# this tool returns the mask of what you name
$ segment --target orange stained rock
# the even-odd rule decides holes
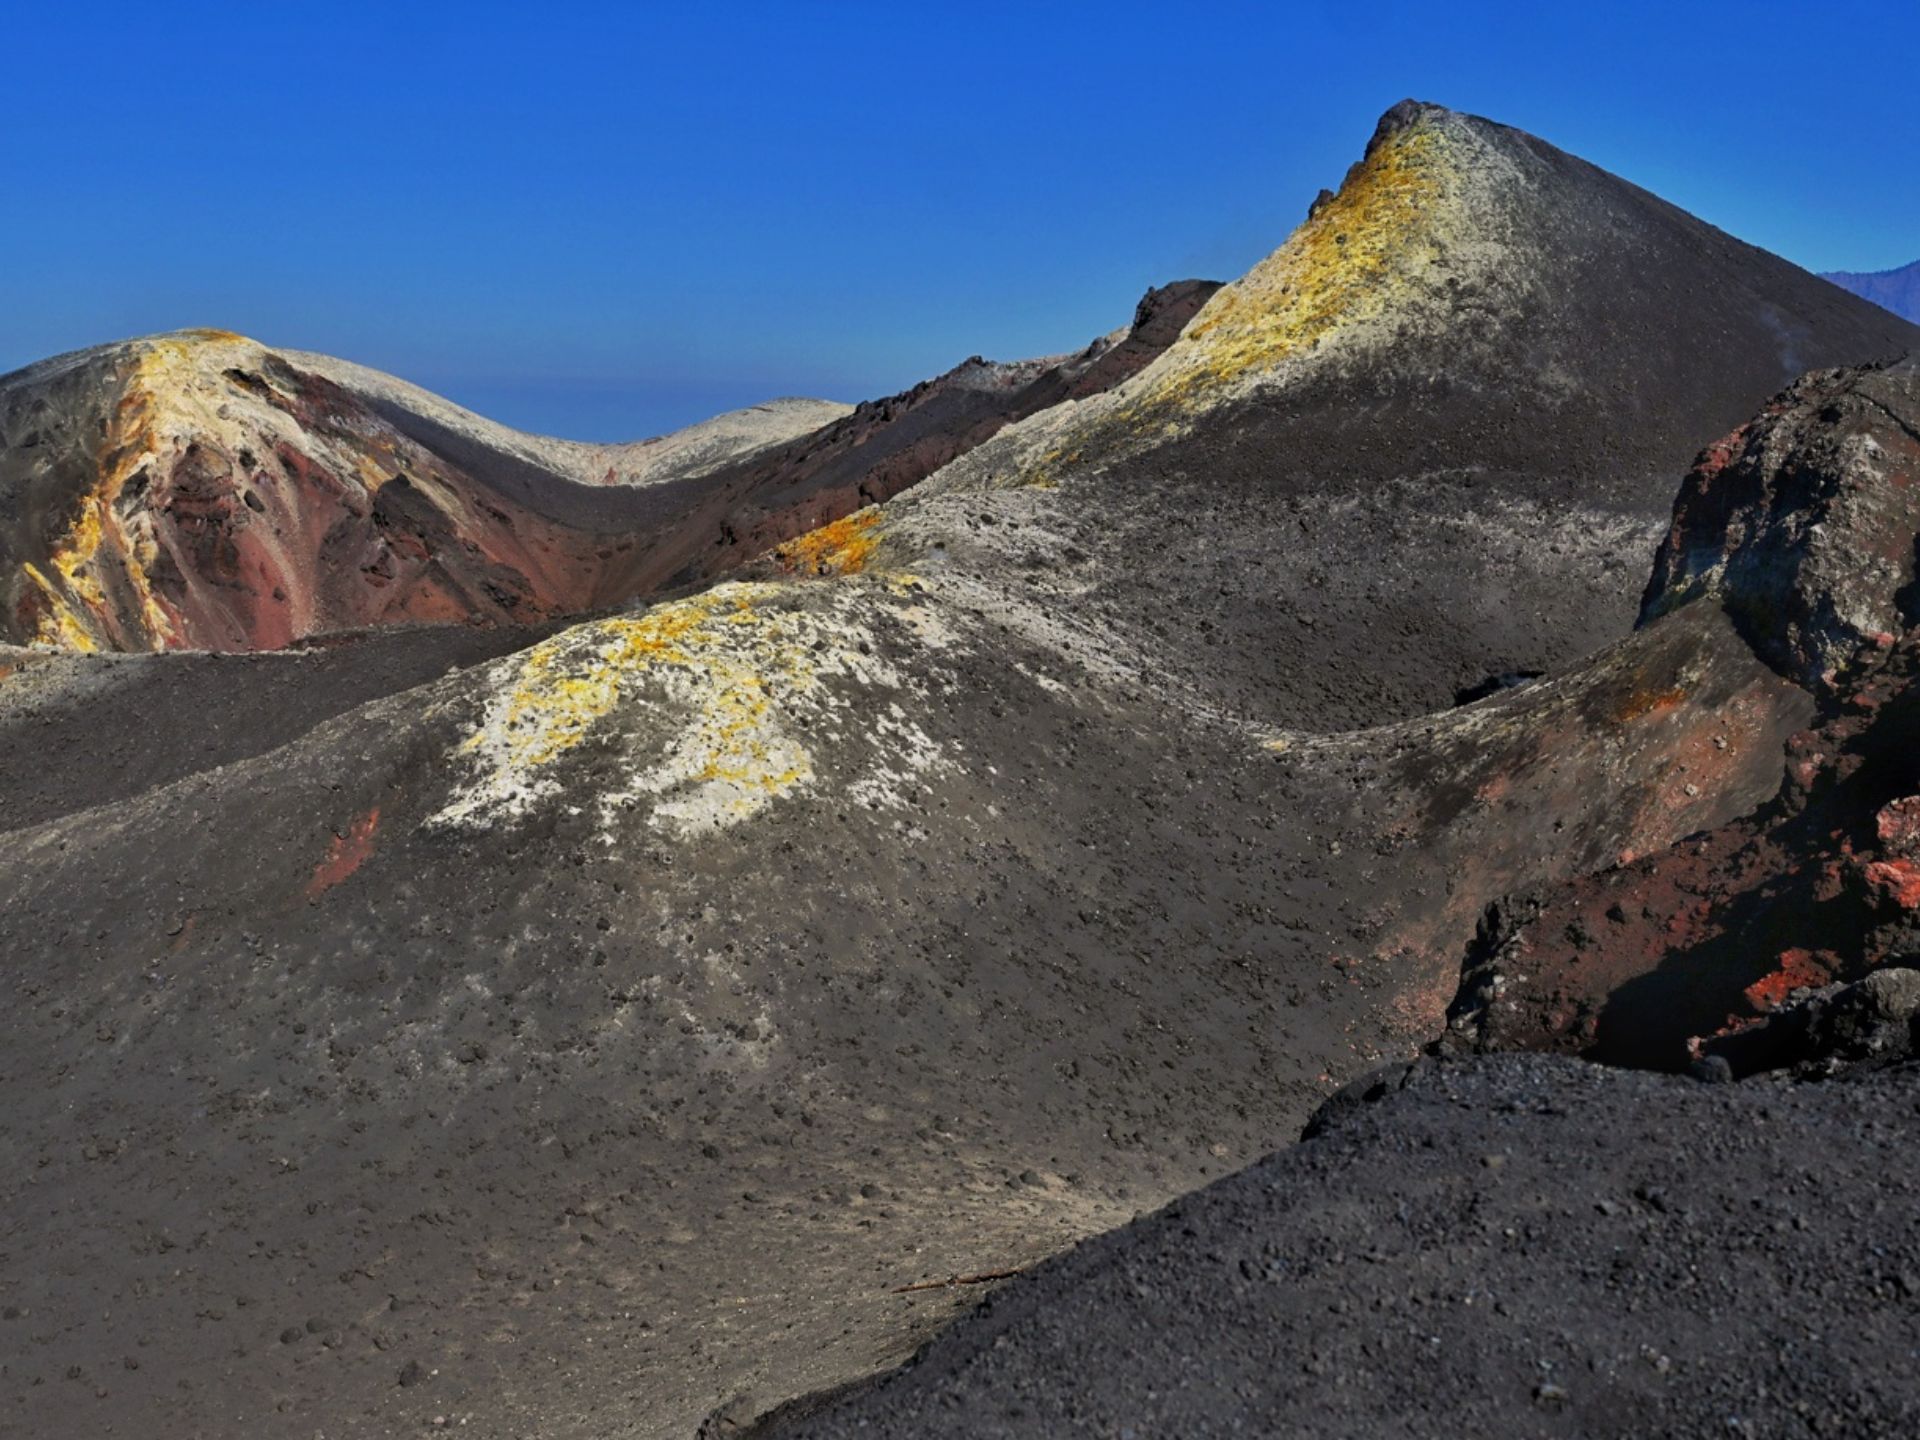
[[[1624,697],[1614,709],[1614,719],[1620,723],[1628,723],[1650,714],[1664,713],[1680,706],[1687,698],[1686,690],[1677,687],[1657,691],[1637,690]]]
[[[881,540],[880,513],[877,507],[870,506],[803,535],[777,548],[774,555],[788,571],[803,574],[840,575],[857,573],[863,570]]]
[[[317,866],[305,892],[308,900],[314,900],[351,877],[372,854],[381,810],[376,806],[354,821],[343,834],[332,836],[326,855]]]
[[[1824,985],[1831,977],[1831,972],[1813,952],[1803,949],[1790,949],[1782,952],[1778,968],[1744,988],[1744,994],[1755,1010],[1764,1012],[1778,1007],[1794,989]]]

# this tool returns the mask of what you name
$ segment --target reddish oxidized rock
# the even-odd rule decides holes
[[[1827,983],[1832,974],[1832,956],[1823,951],[1821,955],[1807,949],[1793,948],[1781,953],[1777,967],[1746,987],[1744,993],[1754,1010],[1763,1012],[1777,1008],[1796,990],[1815,987]]]
[[[1879,898],[1903,910],[1920,909],[1920,863],[1906,857],[1890,860],[1869,862],[1862,868],[1866,881]]]
[[[1882,846],[1893,854],[1910,855],[1920,851],[1920,794],[1895,800],[1881,809],[1875,821],[1876,833]]]
[[[325,856],[317,866],[306,890],[308,900],[315,900],[352,876],[373,853],[374,841],[380,822],[380,808],[376,806],[352,822],[345,832],[334,835],[330,841]]]

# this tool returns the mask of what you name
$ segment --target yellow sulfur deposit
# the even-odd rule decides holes
[[[435,827],[480,828],[517,818],[563,793],[555,762],[570,752],[591,753],[608,767],[592,784],[605,841],[616,844],[632,811],[652,826],[686,836],[730,826],[820,778],[813,746],[825,746],[825,769],[838,773],[848,796],[877,808],[893,808],[913,777],[946,764],[941,748],[896,703],[880,704],[876,690],[895,696],[921,689],[885,659],[874,625],[897,623],[921,637],[931,628],[912,586],[855,578],[834,587],[770,582],[732,582],[639,615],[581,624],[493,668],[479,724],[457,749],[475,769],[429,823]]]
[[[805,534],[777,548],[774,555],[788,571],[805,574],[852,574],[862,572],[881,539],[879,507],[870,506]]]
[[[523,658],[518,680],[509,693],[497,736],[490,728],[476,733],[463,748],[471,751],[494,745],[502,761],[516,768],[539,767],[579,743],[594,723],[617,705],[623,687],[653,667],[710,664],[722,625],[747,626],[757,624],[747,587],[729,586],[680,602],[659,606],[634,619],[612,619],[574,629],[532,648]]]
[[[1194,320],[1182,349],[1192,362],[1175,373],[1165,394],[1178,395],[1270,366],[1315,344],[1342,323],[1376,316],[1389,309],[1427,257],[1419,241],[1424,222],[1442,199],[1446,139],[1431,125],[1418,125],[1385,138],[1334,197],[1326,201],[1279,249],[1238,282],[1222,289]]]
[[[1133,444],[1181,432],[1194,412],[1328,344],[1355,342],[1418,302],[1468,230],[1463,178],[1471,168],[1455,150],[1464,142],[1441,122],[1424,118],[1382,139],[1334,195],[1323,201],[1283,245],[1242,278],[1216,292],[1173,346],[1110,406],[1093,408],[1021,469],[1018,483],[1049,488],[1065,473],[1094,464]]]

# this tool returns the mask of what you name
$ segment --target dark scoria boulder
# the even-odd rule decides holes
[[[1920,525],[1920,369],[1900,367],[1810,374],[1771,402],[1758,418],[1711,446],[1699,457],[1675,501],[1671,529],[1656,559],[1642,607],[1643,622],[1710,593],[1720,599],[1758,653],[1809,688],[1834,685],[1863,645],[1885,646],[1920,613],[1913,593],[1915,539]]]
[[[1920,1058],[1920,970],[1892,966],[1872,972],[1859,981],[1798,992],[1764,1021],[1705,1042],[1699,1073],[1738,1076],[1781,1070],[1800,1078],[1819,1078],[1861,1070],[1883,1068]]]

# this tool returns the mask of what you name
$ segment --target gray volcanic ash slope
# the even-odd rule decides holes
[[[1890,311],[1911,321],[1920,321],[1920,260],[1907,265],[1883,272],[1823,272],[1823,278]]]
[[[478,1435],[685,1435],[715,1411],[744,1418],[896,1363],[956,1312],[963,1296],[891,1294],[908,1281],[1025,1265],[1265,1154],[1341,1082],[1436,1035],[1484,905],[1729,822],[1776,788],[1779,750],[1815,702],[1756,655],[1709,594],[1575,668],[1583,651],[1624,631],[1645,577],[1655,467],[1712,435],[1758,404],[1791,360],[1876,358],[1914,332],[1518,133],[1427,106],[1394,113],[1361,165],[1282,250],[1235,286],[1163,293],[1126,340],[1025,372],[977,366],[699,478],[725,496],[839,494],[909,483],[960,433],[973,448],[906,493],[795,538],[757,530],[773,553],[684,598],[563,627],[512,653],[381,649],[367,698],[335,706],[316,657],[0,660],[0,688],[28,687],[0,739],[20,752],[1,767],[4,1144],[0,1414],[28,1434],[90,1434],[137,1414],[144,1435],[403,1432],[442,1416]],[[1609,249],[1555,250],[1604,218],[1671,292],[1601,296]],[[1732,327],[1717,369],[1669,375],[1658,318]],[[39,732],[80,772],[151,744],[140,784],[55,783],[29,761]],[[455,463],[325,379],[262,378]],[[1558,667],[1564,675],[1445,714],[1414,715],[1495,670]],[[195,728],[271,692],[269,750]],[[1613,304],[1627,327],[1620,348],[1570,334]],[[1613,412],[1612,460],[1586,460]],[[1624,364],[1639,344],[1659,385]]]
[[[1898,357],[1915,347],[1920,331],[1527,134],[1410,101],[1387,114],[1365,157],[1280,250],[1218,295],[1140,380],[1089,405],[1044,415],[980,448],[941,477],[946,490],[1082,476],[1087,483],[1062,492],[1053,527],[1099,570],[1076,587],[1078,600],[1170,672],[1291,727],[1333,731],[1436,710],[1491,675],[1552,670],[1631,628],[1647,553],[1666,522],[1675,480],[1699,446],[1746,419],[1766,397],[1808,368]]]

